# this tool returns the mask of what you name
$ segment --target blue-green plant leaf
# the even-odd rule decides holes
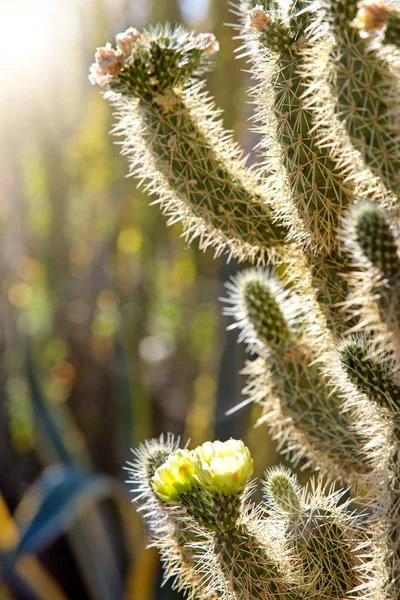
[[[97,503],[100,499],[114,495],[116,491],[116,486],[112,480],[102,476],[91,474],[81,469],[60,465],[56,465],[46,469],[38,480],[27,492],[21,503],[21,512],[24,512],[24,507],[28,507],[35,503],[37,507],[35,515],[26,527],[22,531],[20,541],[14,553],[14,561],[23,553],[37,553],[49,545],[72,525],[75,519],[89,506]]]

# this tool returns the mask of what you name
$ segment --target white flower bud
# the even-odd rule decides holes
[[[95,55],[95,62],[90,66],[89,80],[93,85],[97,84],[103,87],[111,82],[113,78],[119,71],[121,67],[121,55],[116,50],[112,48],[111,44],[107,43],[106,46],[97,48]]]
[[[92,85],[99,85],[101,88],[109,84],[113,77],[112,75],[108,74],[104,74],[100,68],[97,63],[93,63],[90,68],[89,76],[89,80]]]
[[[129,56],[132,50],[134,43],[141,38],[141,33],[136,29],[131,27],[124,32],[117,34],[116,39],[116,43],[117,47],[123,56],[125,57]]]
[[[120,68],[121,64],[121,59],[116,50],[112,48],[111,44],[107,43],[105,47],[97,48],[95,55],[95,59],[96,63],[103,74],[113,75],[117,74]]]

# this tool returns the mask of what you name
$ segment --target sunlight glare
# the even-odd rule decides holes
[[[62,2],[51,0],[6,0],[1,3],[0,16],[0,50],[2,58],[2,72],[3,78],[7,83],[2,94],[0,108],[4,108],[4,104],[9,104],[10,100],[19,104],[23,102],[29,102],[29,95],[38,91],[41,86],[45,90],[57,65],[61,65],[62,56],[66,40],[70,39],[74,28],[74,21],[73,17],[76,7],[74,2]]]

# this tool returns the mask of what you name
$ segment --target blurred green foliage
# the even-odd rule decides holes
[[[242,100],[248,82],[233,58],[234,42],[225,23],[232,20],[226,1],[154,0],[78,0],[68,3],[41,2],[51,12],[51,28],[34,34],[42,21],[40,13],[32,23],[24,10],[16,11],[8,0],[2,6],[4,24],[15,12],[23,30],[31,31],[32,55],[23,68],[11,70],[10,83],[0,105],[1,160],[0,245],[1,252],[0,325],[1,329],[0,374],[1,413],[0,458],[0,598],[43,599],[81,598],[146,600],[177,597],[166,588],[158,591],[156,555],[144,551],[141,527],[121,482],[130,447],[163,431],[171,431],[198,444],[211,437],[244,436],[251,411],[228,417],[224,412],[240,401],[241,378],[236,375],[243,351],[225,329],[217,299],[222,293],[222,283],[236,268],[186,245],[180,237],[180,226],[165,227],[164,218],[126,176],[126,164],[109,132],[113,123],[108,103],[86,81],[93,48],[131,25],[139,27],[159,21],[181,22],[199,30],[214,30],[221,44],[216,71],[210,74],[210,86],[225,111],[225,122],[248,149],[254,141],[244,132],[248,109]],[[264,431],[258,430],[248,440],[260,469],[275,461]],[[40,39],[44,54],[35,56],[36,39]],[[39,73],[32,77],[31,64]]]

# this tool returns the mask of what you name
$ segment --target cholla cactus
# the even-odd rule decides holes
[[[249,450],[239,441],[206,443],[194,450],[180,449],[172,437],[149,441],[138,449],[129,470],[136,500],[149,530],[151,543],[160,549],[167,575],[189,598],[239,600],[280,598],[285,600],[362,598],[366,600],[400,599],[400,472],[399,468],[400,360],[400,263],[397,221],[400,205],[400,3],[379,0],[306,0],[253,2],[242,0],[236,10],[244,49],[257,83],[253,92],[262,140],[263,170],[248,169],[241,151],[225,131],[202,77],[219,45],[213,35],[160,27],[141,32],[132,28],[117,36],[115,49],[111,44],[97,50],[90,76],[116,108],[117,126],[132,171],[155,197],[171,222],[181,221],[186,239],[199,238],[201,246],[255,265],[227,283],[226,313],[255,358],[246,368],[250,378],[245,393],[264,408],[263,418],[282,450],[295,464],[301,459],[316,470],[318,479],[308,489],[301,489],[292,473],[279,467],[266,474],[265,499],[258,508],[250,502],[252,465]]]

